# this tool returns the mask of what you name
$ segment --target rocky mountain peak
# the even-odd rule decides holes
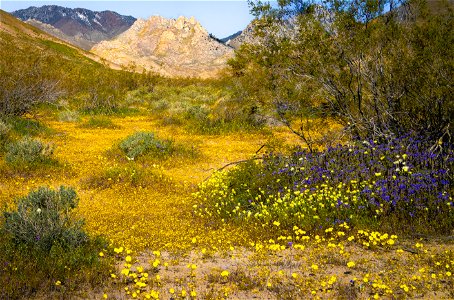
[[[134,65],[142,69],[151,70],[166,76],[197,77],[213,77],[225,66],[227,59],[233,56],[233,50],[212,38],[205,29],[194,17],[188,18],[182,16],[176,19],[169,19],[159,16],[153,16],[146,20],[139,19],[126,31],[111,41],[104,41],[94,46],[91,51],[109,61],[122,65]]]
[[[105,11],[99,12],[81,8],[68,8],[55,5],[46,5],[41,7],[32,7],[15,11],[12,14],[23,21],[33,20],[38,21],[33,24],[54,36],[56,32],[60,33],[56,37],[69,41],[74,41],[75,45],[87,50],[100,41],[110,39],[128,29],[137,19],[131,16],[124,16],[112,11]],[[39,26],[39,23],[48,25]]]

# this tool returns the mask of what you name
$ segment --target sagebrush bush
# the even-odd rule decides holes
[[[174,150],[173,146],[173,142],[168,140],[161,140],[155,137],[154,133],[150,132],[137,132],[124,139],[119,145],[120,149],[122,150],[129,159],[134,159],[140,156],[147,154],[152,154],[159,157],[165,156],[171,154]]]
[[[54,149],[52,145],[44,143],[37,139],[32,138],[27,136],[28,137],[24,137],[18,141],[7,145],[6,150],[6,154],[5,159],[7,163],[14,165],[33,165],[43,163],[50,162]]]
[[[4,227],[5,231],[11,235],[16,243],[33,246],[41,250],[50,251],[53,245],[58,244],[65,247],[75,247],[80,246],[88,241],[88,235],[82,230],[83,220],[73,221],[70,217],[70,213],[78,204],[78,197],[74,189],[62,186],[55,191],[45,187],[41,187],[24,197],[19,199],[16,211],[4,212],[5,222]]]
[[[58,118],[60,121],[65,122],[78,122],[80,119],[79,113],[76,111],[64,111],[60,113],[59,112]]]
[[[159,168],[154,168],[144,167],[133,162],[129,162],[127,165],[108,168],[92,175],[82,182],[84,188],[93,189],[106,189],[121,185],[133,188],[150,186],[155,190],[159,189],[160,190],[170,191],[174,188],[174,184]]]
[[[88,121],[81,125],[81,127],[86,128],[95,128],[114,129],[118,129],[119,127],[118,125],[114,124],[112,120],[110,118],[103,116],[97,116],[95,117],[91,117]]]
[[[78,200],[76,192],[71,188],[63,186],[56,190],[42,187],[19,199],[16,210],[4,212],[4,222],[0,230],[0,264],[2,268],[0,275],[0,299],[19,299],[36,297],[37,290],[45,293],[47,298],[67,298],[62,293],[66,295],[83,287],[93,289],[97,286],[104,284],[109,275],[113,262],[111,258],[105,257],[100,257],[99,253],[108,247],[108,243],[101,237],[89,237],[82,229],[82,220],[74,221],[69,214],[77,206]],[[61,288],[56,287],[56,281],[61,282]]]
[[[220,87],[213,84],[190,84],[186,86],[157,86],[147,99],[150,108],[155,114],[160,115],[160,120],[163,125],[173,125],[184,126],[187,131],[204,134],[217,134],[234,131],[243,130],[255,130],[263,127],[264,123],[263,119],[259,116],[256,106],[245,104],[241,101],[233,96],[229,86]]]
[[[4,148],[6,144],[9,139],[10,129],[11,131],[11,126],[10,126],[1,120],[0,121],[0,152],[3,152]]]

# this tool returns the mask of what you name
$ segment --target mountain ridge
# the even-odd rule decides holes
[[[169,19],[159,16],[153,16],[147,19],[138,19],[129,29],[110,41],[103,41],[93,47],[91,52],[105,59],[121,65],[132,65],[140,70],[150,70],[165,76],[176,77],[193,77],[208,78],[217,76],[226,65],[227,60],[233,56],[233,49],[219,42],[210,36],[207,31],[194,17],[188,18],[182,16],[176,19]]]
[[[127,30],[137,19],[131,16],[124,16],[110,10],[100,11],[93,11],[82,8],[77,8],[73,9],[55,5],[47,5],[39,7],[32,6],[26,9],[16,10],[11,14],[23,21],[34,20],[29,22],[46,32],[59,38],[68,41],[85,50],[88,50],[97,43],[101,41],[110,39]]]

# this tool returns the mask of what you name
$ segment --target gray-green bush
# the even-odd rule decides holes
[[[129,159],[134,159],[140,156],[147,154],[152,154],[161,157],[173,153],[173,145],[172,141],[166,140],[160,140],[155,137],[154,133],[150,132],[137,132],[124,139],[119,145],[120,149],[124,152]]]
[[[67,110],[69,111],[64,111],[59,113],[58,118],[60,121],[65,122],[78,122],[80,119],[79,113],[77,111],[73,111]]]
[[[6,144],[9,139],[9,135],[11,128],[9,125],[0,120],[0,152],[3,152],[4,148]]]
[[[41,187],[24,197],[19,199],[16,211],[8,212],[4,212],[5,221],[4,228],[7,233],[11,234],[15,242],[28,245],[35,246],[39,249],[49,251],[53,245],[58,244],[62,246],[75,247],[79,246],[88,241],[88,235],[82,230],[83,220],[73,221],[70,217],[70,213],[78,204],[78,197],[73,188],[62,186],[55,191],[45,187]]]
[[[92,117],[83,124],[80,126],[83,128],[94,128],[113,129],[117,129],[121,127],[117,125],[113,123],[113,122],[110,118],[103,116],[95,116],[93,117]]]
[[[16,142],[11,143],[6,146],[6,152],[5,159],[7,163],[14,165],[33,165],[37,164],[50,162],[54,149],[52,145],[44,143],[37,139],[32,138],[27,136],[23,138]]]

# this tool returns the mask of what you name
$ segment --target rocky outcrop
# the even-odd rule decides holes
[[[158,16],[153,16],[147,20],[139,19],[126,31],[112,40],[100,42],[91,49],[93,53],[109,61],[126,66],[133,66],[138,69],[150,70],[165,76],[174,77],[191,77],[208,78],[217,76],[226,65],[227,59],[233,56],[233,49],[224,45],[211,37],[198,21],[193,18],[180,17],[176,19],[168,19]]]
[[[238,49],[242,44],[247,43],[254,43],[256,39],[254,36],[254,27],[253,23],[250,23],[243,31],[236,33],[231,36],[224,39],[223,39],[226,45],[231,47],[235,49]]]
[[[30,7],[26,9],[18,10],[12,13],[16,17],[33,25],[48,33],[73,44],[83,49],[88,50],[94,45],[101,41],[110,39],[130,28],[132,24],[137,20],[134,17],[121,15],[115,12],[109,11],[98,12],[80,8],[72,9],[54,5],[48,5],[40,7]]]

